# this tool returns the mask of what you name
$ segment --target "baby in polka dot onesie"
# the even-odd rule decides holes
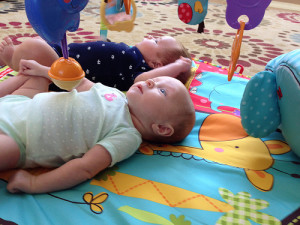
[[[195,120],[195,113],[194,106],[187,89],[179,80],[166,76],[153,78],[137,82],[131,86],[125,95],[117,89],[98,83],[96,84],[84,78],[77,88],[69,92],[48,92],[49,81],[48,72],[49,68],[40,64],[33,60],[20,60],[20,75],[10,78],[0,83],[0,171],[15,168],[50,167],[55,169],[37,176],[32,175],[24,170],[18,170],[14,176],[9,179],[7,188],[10,192],[45,193],[70,188],[94,176],[106,168],[131,156],[138,148],[143,140],[167,143],[178,142],[187,136],[194,126]],[[191,62],[187,59],[175,61],[183,67],[189,68]]]
[[[174,62],[182,57],[186,58],[190,58],[189,54],[182,44],[172,37],[166,36],[159,38],[154,38],[150,36],[134,46],[129,46],[124,43],[107,42],[101,41],[82,43],[72,43],[68,45],[69,56],[77,60],[86,74],[86,78],[94,82],[99,82],[105,85],[116,88],[122,91],[127,91],[132,84],[136,82],[159,76],[171,76],[178,79],[184,83],[188,80],[191,75],[190,69],[187,70],[183,67],[179,67]],[[56,45],[49,46],[45,41],[39,38],[33,38],[25,40],[21,45],[13,46],[11,39],[8,37],[3,40],[1,45],[6,53],[0,55],[0,64],[6,64],[18,72],[20,59],[32,59],[46,66],[51,66],[54,61],[63,55],[60,46]],[[50,90],[55,91],[61,90],[53,84],[50,86]]]

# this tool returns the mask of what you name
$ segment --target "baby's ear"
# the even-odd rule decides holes
[[[174,129],[172,125],[168,124],[152,124],[152,129],[155,134],[160,136],[164,136],[168,137],[173,135],[174,131]]]
[[[158,68],[163,66],[163,63],[161,61],[157,60],[154,60],[150,62],[149,65],[151,68]]]

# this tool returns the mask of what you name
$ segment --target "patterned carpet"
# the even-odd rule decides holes
[[[135,27],[131,33],[124,32],[108,31],[108,39],[117,42],[123,42],[132,45],[142,40],[143,37],[149,34],[156,36],[169,35],[173,36],[184,44],[188,49],[194,58],[204,60],[222,66],[228,67],[231,51],[232,44],[236,31],[228,25],[225,18],[226,6],[226,0],[217,0],[209,1],[208,12],[205,21],[205,32],[201,34],[197,33],[197,25],[188,25],[179,20],[177,12],[178,5],[175,1],[161,0],[145,0],[136,2],[138,14],[135,21]],[[244,66],[244,74],[248,75],[252,75],[264,69],[265,64],[272,58],[300,47],[300,5],[278,2],[273,1],[266,11],[264,18],[259,26],[251,30],[245,31],[240,56],[238,63]],[[28,22],[24,8],[24,1],[19,0],[8,0],[6,1],[0,1],[0,37],[1,39],[9,35],[13,40],[15,44],[19,44],[26,38],[36,36],[36,34]],[[100,5],[100,0],[90,0],[87,6],[81,14],[81,18],[80,29],[75,32],[68,33],[68,42],[85,42],[99,39],[100,21],[99,9]]]

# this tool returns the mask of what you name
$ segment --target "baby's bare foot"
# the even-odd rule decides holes
[[[8,37],[7,37],[3,39],[3,40],[0,44],[0,65],[10,65],[12,60],[12,58],[14,51],[14,46],[12,40]]]

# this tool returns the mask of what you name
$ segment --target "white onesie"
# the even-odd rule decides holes
[[[57,167],[74,158],[80,157],[90,149],[97,144],[101,145],[106,148],[111,155],[112,159],[111,166],[131,156],[138,148],[142,140],[140,134],[133,125],[127,104],[126,98],[124,94],[116,89],[108,87],[98,83],[93,86],[89,91],[81,92],[74,90],[71,92],[56,92],[42,93],[38,94],[32,99],[22,96],[8,96],[0,99],[0,130],[12,137],[19,144],[21,155],[19,166],[24,168],[40,166],[47,167]]]

